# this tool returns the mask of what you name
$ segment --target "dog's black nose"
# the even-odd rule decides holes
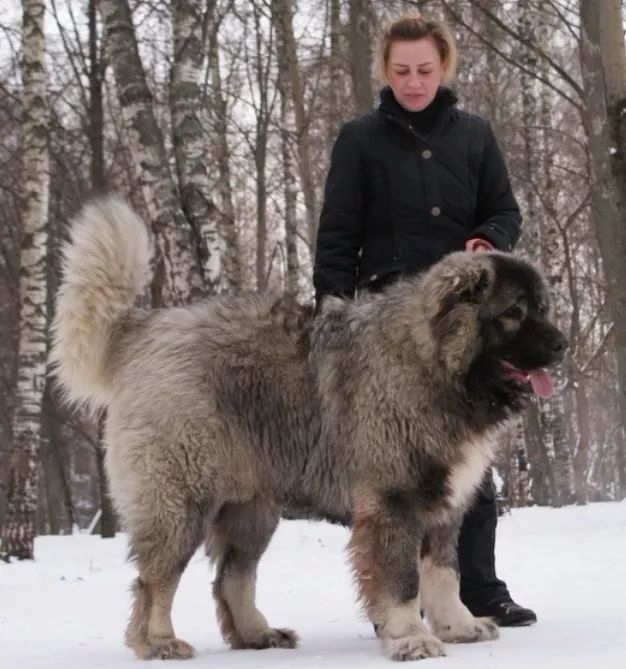
[[[553,337],[549,345],[552,351],[559,354],[564,354],[568,346],[568,342],[566,338],[563,334],[559,332]]]

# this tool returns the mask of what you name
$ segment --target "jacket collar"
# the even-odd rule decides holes
[[[404,118],[404,110],[397,101],[390,87],[386,86],[380,92],[380,104],[378,108],[380,111]],[[457,104],[458,98],[455,92],[451,89],[444,86],[440,86],[435,97],[431,105],[435,105],[439,106],[442,112]]]
[[[407,119],[409,115],[396,100],[390,87],[386,86],[380,92],[380,103],[378,109],[386,118],[400,124],[415,134],[420,135],[411,128]],[[442,127],[445,121],[449,119],[454,108],[458,100],[456,93],[451,89],[442,85],[438,90],[434,100],[431,104],[437,107],[435,127],[430,134],[434,134],[436,130]]]

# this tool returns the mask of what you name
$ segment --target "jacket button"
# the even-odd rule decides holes
[[[439,216],[441,214],[441,210],[439,207],[435,206],[430,210],[431,215],[437,217],[435,216]]]
[[[427,159],[431,158],[432,154],[432,153],[430,150],[426,149],[422,151],[422,157],[425,159]]]

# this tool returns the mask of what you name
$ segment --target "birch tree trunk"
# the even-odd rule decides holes
[[[202,240],[200,246],[206,293],[215,292],[219,280],[220,266],[219,242],[215,207],[212,200],[206,166],[207,152],[203,119],[206,115],[203,103],[200,83],[206,43],[207,26],[206,21],[215,3],[211,0],[209,10],[203,16],[201,3],[191,2],[184,0],[172,0],[171,4],[174,45],[174,55],[172,71],[170,103],[172,118],[173,143],[180,195],[184,213],[197,238]]]
[[[258,102],[255,102],[255,140],[252,148],[255,164],[256,216],[256,282],[257,290],[265,290],[268,273],[266,271],[267,239],[267,191],[266,174],[268,131],[271,114],[271,108],[268,83],[271,57],[270,47],[263,53],[264,36],[261,22],[262,14],[259,8],[253,3],[252,10],[255,34],[255,68]]]
[[[89,47],[89,140],[91,151],[91,184],[94,192],[104,192],[106,188],[106,181],[104,163],[104,120],[103,97],[103,80],[105,72],[105,65],[100,56],[100,43],[98,38],[97,21],[97,0],[89,0],[88,7]]]
[[[517,479],[517,502],[519,506],[528,506],[530,494],[529,477],[529,466],[527,454],[526,435],[523,418],[519,417],[516,421],[511,435],[512,449],[515,459]]]
[[[623,70],[620,76],[620,67],[624,69],[624,50],[623,19],[619,1],[610,0],[600,3],[590,0],[580,0],[581,25],[580,44],[581,71],[586,102],[582,115],[587,138],[592,177],[592,213],[607,286],[607,302],[613,319],[622,430],[626,429],[626,289],[626,194],[626,134],[623,129],[626,124],[626,87]]]
[[[530,474],[532,496],[536,504],[544,506],[555,503],[558,498],[558,491],[554,469],[553,461],[546,442],[541,424],[542,416],[536,403],[531,403],[527,410],[525,419],[528,455],[531,463]]]
[[[370,0],[350,0],[349,5],[350,22],[349,26],[350,62],[353,95],[357,114],[367,113],[373,106],[372,76],[371,21],[371,13]]]
[[[549,453],[553,453],[553,470],[556,495],[552,500],[552,507],[560,507],[569,502],[572,489],[572,468],[567,445],[567,426],[565,418],[563,395],[557,391],[549,400],[541,402],[541,416],[542,438]],[[553,375],[555,379],[555,385],[563,387],[563,375],[561,370],[557,370]]]
[[[289,87],[296,120],[296,132],[300,180],[305,202],[308,238],[311,254],[313,253],[319,215],[311,162],[311,150],[309,138],[309,121],[305,114],[304,99],[301,83],[301,79],[293,30],[293,0],[272,0],[271,4],[273,21],[277,32],[277,44],[279,67],[279,76],[289,82]]]
[[[576,373],[572,371],[572,377],[574,380],[574,389],[576,401],[576,418],[578,430],[578,436],[573,461],[574,485],[574,492],[577,505],[585,505],[588,500],[587,485],[588,463],[589,446],[591,442],[591,436],[589,426],[589,416],[590,412],[589,401],[587,394],[587,389],[584,378],[577,379]]]
[[[616,495],[618,500],[626,499],[626,438],[622,430],[617,440],[616,446],[616,461],[618,470],[617,472]]]
[[[575,360],[580,350],[583,339],[581,329],[581,305],[576,286],[575,264],[578,260],[572,252],[565,229],[563,233],[564,267],[567,278],[571,308],[570,314],[570,352],[568,356],[566,365],[569,384],[573,391],[575,403],[576,443],[572,453],[574,494],[577,505],[585,505],[588,500],[587,484],[590,446],[592,442],[589,399],[588,395],[592,392],[586,376],[578,368]]]
[[[597,5],[599,17],[599,39],[607,96],[608,116],[613,142],[611,154],[612,158],[612,165],[618,187],[618,207],[622,217],[622,221],[626,220],[626,48],[624,30],[624,18],[621,0],[605,0]]]
[[[106,449],[104,439],[104,426],[102,420],[98,426],[98,431],[94,446],[94,452],[98,477],[98,489],[99,493],[101,514],[100,523],[100,534],[102,538],[112,538],[116,536],[117,522],[117,516],[114,509],[104,462]]]
[[[499,141],[503,139],[507,127],[503,124],[502,113],[502,97],[503,87],[502,82],[506,75],[501,60],[491,48],[487,48],[485,55],[487,68],[486,75],[486,82],[487,89],[484,101],[488,118]],[[481,30],[490,44],[499,44],[502,39],[492,22],[484,20],[484,16],[472,5],[471,9],[474,20],[482,24]],[[486,0],[485,5],[496,13],[501,0]],[[474,101],[477,106],[479,101]]]
[[[619,216],[616,244],[621,260],[617,259],[621,270],[618,280],[621,290],[616,298],[617,303],[616,307],[620,312],[622,320],[620,325],[616,324],[616,336],[615,340],[617,352],[623,434],[626,438],[626,333],[623,326],[626,321],[626,285],[623,281],[626,277],[626,41],[624,31],[624,14],[620,0],[606,0],[597,4],[597,11],[599,15],[599,41],[603,66],[607,100],[607,113],[610,131],[611,145],[609,150],[612,170],[616,186],[616,204]],[[621,480],[626,476],[626,470],[621,470]],[[626,489],[622,488],[621,494],[626,496]]]
[[[345,116],[345,110],[340,110],[339,101],[338,88],[342,79],[342,75],[341,60],[342,56],[341,43],[341,33],[340,0],[330,0],[330,55],[329,72],[330,82],[328,88],[328,121],[327,126],[328,148],[329,154],[338,135],[342,120]]]
[[[188,302],[193,296],[201,296],[204,291],[204,275],[198,241],[184,215],[169,168],[168,160],[161,133],[156,121],[152,103],[152,96],[148,87],[139,54],[128,0],[100,0],[98,4],[105,28],[107,43],[107,54],[114,71],[124,123],[130,136],[138,180],[142,185],[145,200],[155,233],[164,271],[163,301],[167,304],[179,304]],[[158,302],[161,286],[156,286],[152,292]]]
[[[67,520],[65,529],[70,534],[76,520],[75,507],[72,496],[72,486],[68,476],[70,456],[68,444],[59,428],[59,416],[56,404],[56,400],[51,391],[51,385],[48,385],[43,399],[42,428],[43,441],[42,446],[42,462],[47,455],[49,473],[43,475],[52,479],[43,483],[48,493],[48,513],[50,517],[51,532],[56,534],[63,530],[60,526],[55,532],[53,517],[61,515],[61,507],[64,507]],[[56,489],[56,495],[63,499],[57,499],[55,510],[51,504],[52,488]]]
[[[88,7],[89,49],[89,139],[91,151],[91,185],[94,193],[104,193],[107,188],[104,159],[104,120],[103,97],[103,83],[106,66],[104,61],[101,57],[101,43],[99,39],[97,21],[97,0],[89,0]],[[111,538],[115,537],[116,522],[110,498],[108,480],[103,468],[98,470],[101,495],[100,507],[102,512],[101,527],[101,538]],[[100,416],[98,422],[98,442],[94,450],[104,452],[105,446],[102,440],[106,414],[105,410]]]
[[[228,140],[227,105],[224,95],[220,69],[220,55],[218,41],[219,26],[216,21],[215,2],[211,1],[208,9],[209,61],[212,102],[211,106],[214,136],[213,157],[217,162],[218,180],[216,187],[219,199],[220,213],[220,237],[222,242],[221,255],[222,266],[221,281],[228,289],[238,290],[242,289],[242,275],[239,246],[233,197],[230,166],[231,154]]]
[[[22,68],[23,103],[23,178],[21,267],[20,278],[20,324],[17,389],[12,431],[14,452],[9,483],[5,522],[0,550],[4,558],[33,559],[39,482],[42,406],[45,386],[47,329],[47,264],[49,175],[48,140],[48,110],[46,97],[45,46],[44,24],[45,0],[23,0],[23,45]]]
[[[284,210],[285,226],[285,242],[286,256],[285,279],[285,294],[290,297],[296,298],[298,294],[299,262],[297,246],[297,221],[296,210],[297,188],[292,162],[289,132],[288,96],[285,90],[281,87],[281,125],[280,129],[281,139],[281,151],[283,171]]]
[[[527,207],[525,221],[526,248],[531,255],[540,250],[541,262],[550,287],[551,303],[557,308],[562,302],[560,293],[562,252],[559,246],[560,233],[556,223],[540,205],[537,191],[543,194],[544,202],[551,202],[552,179],[550,162],[544,158],[549,150],[547,133],[538,130],[543,123],[550,127],[550,119],[545,117],[545,100],[548,93],[536,78],[527,73],[543,69],[545,74],[545,61],[540,62],[535,50],[524,45],[543,45],[542,38],[546,33],[543,4],[532,3],[528,0],[520,0],[518,7],[518,30],[524,44],[520,49],[520,60],[524,67],[521,72],[522,116],[522,131],[524,142],[524,190]],[[551,399],[539,403],[543,415],[540,422],[543,445],[553,457],[556,496],[552,500],[552,505],[561,506],[570,495],[570,483],[566,425],[562,397],[556,393]],[[562,371],[558,370],[557,377],[560,386],[564,387]]]
[[[259,291],[265,290],[266,286],[267,219],[267,201],[266,178],[267,146],[267,119],[257,119],[254,159],[255,159],[255,166],[257,226],[256,245],[256,284]]]
[[[571,298],[564,293],[562,265],[564,252],[561,242],[561,234],[558,221],[558,212],[551,208],[551,203],[558,200],[552,172],[552,154],[549,129],[551,125],[551,109],[550,92],[541,82],[536,82],[538,89],[539,112],[535,118],[534,124],[542,127],[536,138],[539,153],[537,157],[539,176],[538,184],[543,194],[544,205],[539,217],[541,258],[548,284],[554,320],[561,325],[565,322],[563,307]],[[546,416],[545,425],[549,427],[555,456],[555,466],[559,496],[558,504],[563,505],[571,500],[573,485],[571,452],[569,446],[566,412],[564,406],[563,390],[566,384],[564,365],[559,365],[553,373],[557,390],[553,396],[541,403]],[[549,49],[550,28],[546,21],[550,9],[546,0],[539,0],[536,4],[536,43],[546,54]],[[543,58],[538,65],[545,80],[549,78],[547,62]]]
[[[538,185],[539,157],[539,146],[537,129],[539,112],[538,96],[536,89],[537,82],[535,78],[530,76],[527,71],[536,72],[538,65],[538,57],[533,50],[524,46],[520,46],[520,59],[525,69],[520,72],[522,104],[522,130],[524,145],[524,197],[526,201],[526,213],[524,223],[524,245],[530,254],[535,253],[537,249],[541,247],[539,219],[539,204],[535,189]],[[518,29],[520,34],[525,42],[534,43],[536,36],[535,18],[530,5],[530,0],[520,0],[518,6]]]

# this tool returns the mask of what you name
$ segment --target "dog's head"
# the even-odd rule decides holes
[[[562,361],[567,345],[565,337],[549,320],[549,307],[546,286],[541,276],[532,265],[511,255],[496,252],[471,254],[462,252],[450,255],[426,273],[424,280],[426,306],[438,357],[451,373],[462,376],[468,384],[496,394],[501,401],[513,404],[533,391],[540,396],[549,396],[553,390],[552,380],[546,368]]]

